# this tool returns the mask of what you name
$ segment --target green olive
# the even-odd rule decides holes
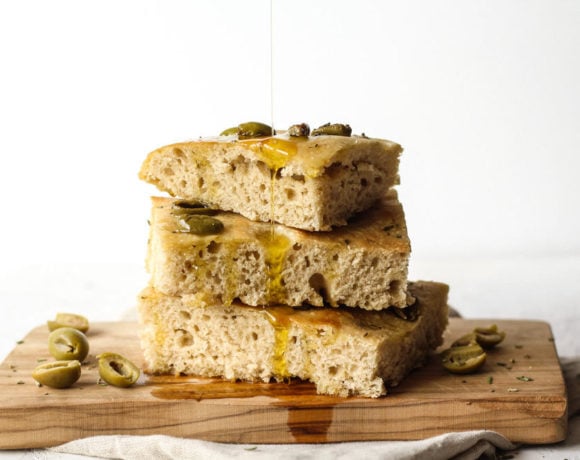
[[[344,136],[349,137],[352,133],[351,127],[347,124],[342,124],[334,123],[336,124],[327,123],[313,130],[312,133],[313,136],[326,135]]]
[[[257,122],[246,122],[238,125],[238,139],[247,139],[265,137],[272,136],[273,132],[272,127],[263,123]]]
[[[64,361],[56,361],[42,364],[36,367],[32,373],[32,377],[39,383],[48,387],[61,389],[70,387],[72,385],[80,378],[81,372],[81,363],[77,360],[66,360]]]
[[[140,375],[140,371],[138,367],[126,358],[116,353],[107,352],[97,356],[100,377],[109,384],[114,386],[126,388],[134,384],[138,379]]]
[[[227,128],[220,133],[220,136],[224,136],[237,135],[238,133],[238,128],[237,126],[235,127]]]
[[[88,354],[89,350],[89,343],[85,335],[78,330],[70,327],[62,327],[50,332],[48,339],[48,346],[50,354],[57,360],[77,360],[82,362]]]
[[[89,327],[89,323],[86,317],[77,314],[67,313],[57,313],[55,319],[47,321],[48,328],[51,332],[61,327],[71,327],[76,329],[84,333],[88,331]]]
[[[480,327],[474,329],[474,333],[476,337],[477,343],[481,346],[486,349],[492,348],[503,341],[505,337],[505,332],[498,330],[497,325],[494,324],[486,328]]]
[[[248,139],[272,136],[274,133],[273,129],[268,125],[263,123],[257,122],[246,122],[242,123],[235,127],[228,128],[221,132],[219,136],[226,136],[237,135],[239,139]]]
[[[466,334],[461,337],[452,343],[451,347],[455,347],[471,345],[478,344],[477,338],[475,333],[471,331],[471,333]]]
[[[171,213],[174,215],[179,216],[193,214],[213,215],[217,214],[218,210],[216,209],[207,207],[203,204],[199,202],[190,201],[182,200],[174,201]]]
[[[308,124],[304,123],[300,123],[302,124],[295,124],[289,127],[288,132],[289,136],[294,137],[305,137],[309,136],[310,132],[310,128]]]
[[[484,364],[486,359],[486,352],[477,344],[473,344],[469,345],[452,347],[444,351],[441,355],[441,361],[444,368],[453,373],[461,374],[465,374],[474,372]]]
[[[180,216],[179,221],[183,232],[195,234],[200,236],[217,234],[222,232],[224,228],[223,222],[213,217],[201,214],[185,214]]]

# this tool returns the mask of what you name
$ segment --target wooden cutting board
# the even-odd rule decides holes
[[[88,335],[91,345],[91,353],[80,380],[70,389],[60,390],[37,386],[31,376],[31,370],[44,360],[50,360],[46,344],[48,332],[45,326],[35,328],[15,348],[0,367],[0,449],[47,447],[88,436],[114,434],[161,434],[233,443],[297,443],[378,440],[408,440],[425,438],[447,432],[481,429],[497,431],[514,442],[533,443],[550,443],[563,440],[566,434],[567,412],[566,390],[549,325],[543,322],[531,321],[451,319],[445,345],[477,326],[485,326],[495,323],[508,334],[504,343],[489,353],[485,366],[476,374],[463,376],[447,374],[434,355],[426,367],[415,371],[398,387],[391,390],[388,396],[379,399],[349,398],[344,399],[316,395],[312,384],[301,382],[263,384],[231,383],[218,380],[180,377],[142,377],[133,388],[123,389],[97,384],[98,376],[94,356],[105,351],[118,351],[138,363],[142,363],[137,334],[137,325],[133,323],[98,323],[93,325]]]

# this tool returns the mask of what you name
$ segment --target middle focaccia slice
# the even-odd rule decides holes
[[[378,311],[390,306],[403,307],[407,305],[407,269],[410,250],[403,210],[395,192],[391,191],[378,205],[352,219],[348,225],[325,233],[299,230],[279,225],[251,221],[231,212],[200,210],[223,224],[223,229],[209,229],[207,235],[190,232],[191,216],[201,211],[190,203],[169,198],[153,197],[147,266],[151,276],[151,287],[168,295],[196,294],[209,303],[218,302],[228,305],[235,299],[252,306],[279,304],[298,306],[305,304],[316,306],[348,306]]]

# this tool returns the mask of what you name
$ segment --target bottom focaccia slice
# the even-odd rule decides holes
[[[318,393],[345,397],[351,395],[378,397],[385,394],[387,386],[396,386],[413,369],[422,365],[430,352],[442,343],[442,335],[448,322],[447,285],[433,282],[415,282],[408,285],[416,300],[414,305],[404,310],[392,309],[377,311],[347,308],[292,308],[284,306],[252,307],[239,304],[201,306],[194,297],[170,297],[148,288],[140,294],[139,309],[141,325],[140,336],[148,373],[193,375],[205,377],[222,377],[229,380],[259,381],[267,382],[272,379],[279,381],[294,377],[314,382]],[[408,318],[401,317],[404,311]]]

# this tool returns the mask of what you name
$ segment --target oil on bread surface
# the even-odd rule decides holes
[[[312,131],[306,123],[291,126],[287,131],[276,133],[265,124],[250,121],[224,131],[220,135],[161,147],[148,154],[138,176],[172,197],[153,196],[146,264],[151,280],[139,297],[140,336],[148,373],[221,377],[230,381],[279,382],[296,378],[314,382],[318,393],[343,397],[354,395],[375,398],[386,394],[389,386],[398,385],[410,371],[424,363],[431,351],[441,344],[448,317],[447,285],[434,282],[408,282],[406,274],[411,250],[403,209],[394,188],[399,182],[399,159],[402,149],[398,143],[353,134],[349,125],[328,123]]]

